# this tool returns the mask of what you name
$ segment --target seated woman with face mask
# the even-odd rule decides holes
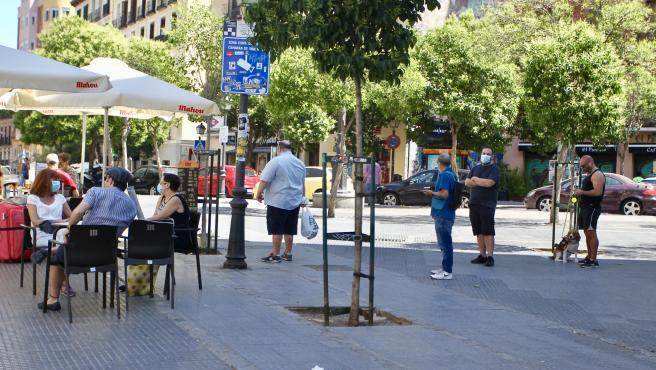
[[[190,215],[187,203],[183,195],[177,193],[180,186],[180,178],[174,174],[165,173],[157,187],[157,192],[162,194],[157,202],[154,215],[148,219],[156,221],[173,220],[175,228],[189,228]],[[127,289],[130,296],[148,295],[150,291],[150,273],[149,269],[153,267],[153,279],[155,279],[158,271],[158,266],[136,265],[128,266],[128,278]],[[190,249],[190,243],[189,232],[176,232],[174,240],[174,248],[176,252],[189,253]]]
[[[36,240],[34,244],[38,249],[32,256],[32,262],[37,264],[43,261],[47,256],[47,248],[49,240],[54,239],[52,223],[63,223],[71,216],[71,210],[64,196],[60,194],[61,186],[60,177],[56,171],[49,169],[43,169],[38,173],[30,190],[30,194],[27,199],[27,207],[32,226],[40,228],[36,231]],[[63,284],[61,294],[74,296],[74,292],[68,284]]]
[[[44,169],[38,173],[30,190],[30,194],[27,199],[27,206],[32,226],[41,228],[37,232],[35,245],[40,248],[47,247],[49,240],[54,238],[52,233],[48,233],[48,227],[44,224],[47,220],[49,223],[62,222],[70,217],[71,211],[64,196],[59,193],[61,189],[61,184],[59,176],[56,171],[49,169]]]

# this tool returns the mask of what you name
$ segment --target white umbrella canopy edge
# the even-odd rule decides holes
[[[74,93],[99,92],[107,90],[112,87],[107,76],[76,67],[31,53],[6,47],[0,45],[0,95],[12,89],[26,89]]]

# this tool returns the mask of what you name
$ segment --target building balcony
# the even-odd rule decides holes
[[[154,0],[149,0],[147,4],[148,14],[151,14],[155,12],[156,10],[156,1]]]
[[[168,6],[168,0],[159,0],[157,7],[158,11],[160,9],[162,9]]]
[[[122,17],[120,18],[115,18],[112,22],[113,27],[120,29],[127,27],[127,17]]]

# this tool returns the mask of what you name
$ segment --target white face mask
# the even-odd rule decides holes
[[[482,154],[481,157],[481,163],[484,164],[489,164],[491,161],[491,155],[486,154]]]

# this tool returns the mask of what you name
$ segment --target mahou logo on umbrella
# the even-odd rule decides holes
[[[179,105],[179,106],[178,110],[182,112],[197,114],[203,114],[204,112],[204,110],[200,108],[196,108],[192,106],[190,107],[189,107],[185,105]]]
[[[98,84],[97,83],[87,82],[83,82],[79,81],[76,83],[76,87],[80,89],[96,89],[98,88]]]

